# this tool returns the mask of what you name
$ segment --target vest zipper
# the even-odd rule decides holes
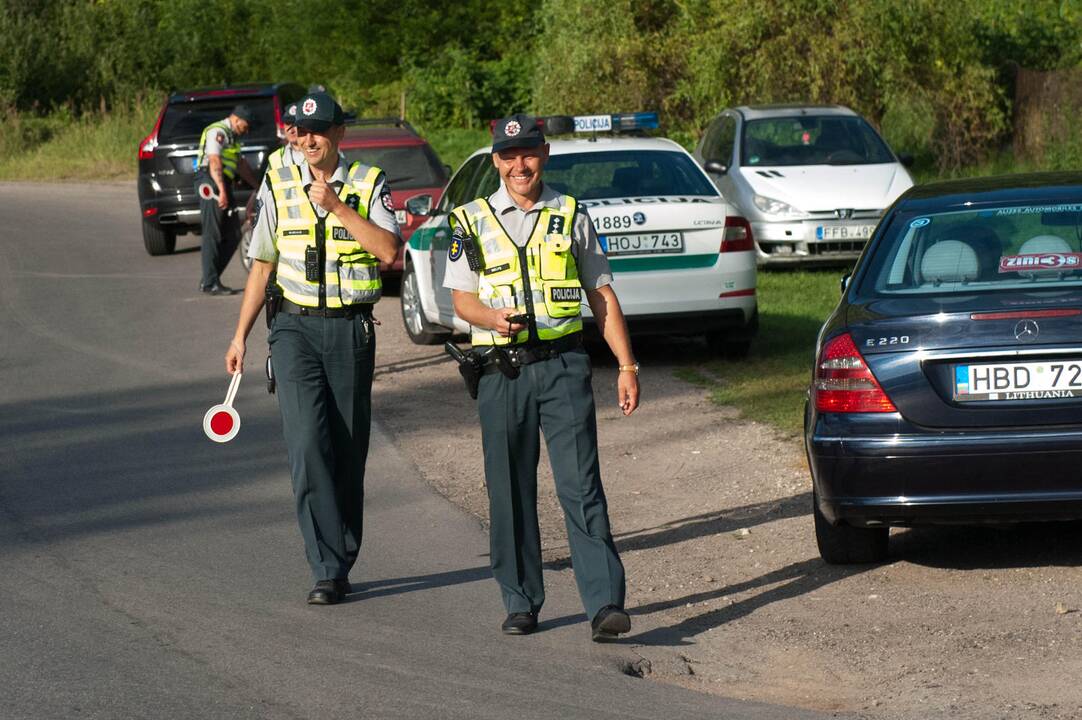
[[[527,247],[517,247],[520,260],[520,266],[523,270],[522,274],[526,312],[530,318],[528,322],[528,339],[527,344],[536,344],[540,342],[536,324],[536,319],[532,297],[532,289],[530,281],[530,269],[527,263]]]
[[[325,229],[325,217],[322,218],[317,215],[316,228],[316,240],[318,260],[321,268],[318,294],[318,307],[322,309],[326,308],[326,252]]]

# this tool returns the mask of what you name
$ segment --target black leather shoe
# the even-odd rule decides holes
[[[526,635],[532,633],[537,627],[537,614],[530,612],[509,613],[501,627],[503,633],[509,635]]]
[[[631,625],[629,615],[622,609],[611,604],[601,609],[591,622],[592,632],[592,638],[594,642],[602,642],[616,639],[619,634],[629,632]]]
[[[204,294],[217,295],[233,295],[240,291],[229,287],[228,287],[218,282],[211,285],[201,285],[200,289]]]
[[[308,595],[307,600],[307,604],[327,605],[336,604],[342,602],[351,591],[351,586],[348,579],[319,580]]]

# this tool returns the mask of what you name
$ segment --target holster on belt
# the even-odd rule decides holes
[[[483,361],[475,351],[464,353],[449,340],[444,346],[444,350],[459,364],[459,371],[465,382],[468,393],[472,399],[477,399],[480,380],[483,373]]]
[[[269,277],[265,291],[265,314],[268,331],[271,329],[275,316],[280,312],[283,298],[281,290],[276,281],[276,273],[272,272]],[[265,368],[267,379],[267,389],[269,394],[274,394],[276,389],[276,381],[274,375],[270,352],[268,352]]]

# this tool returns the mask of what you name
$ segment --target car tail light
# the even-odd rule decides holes
[[[139,143],[138,150],[138,159],[143,160],[153,159],[155,150],[158,144],[158,135],[168,102],[168,100],[163,106],[159,114],[152,131]]]
[[[147,207],[143,212],[143,217],[152,217],[158,214],[158,208],[154,207]]]
[[[284,124],[282,118],[281,106],[279,97],[275,96],[273,101],[274,113],[274,122],[276,127],[277,137],[284,142],[286,137]]]
[[[750,224],[745,218],[737,216],[727,216],[725,222],[722,242],[720,248],[720,253],[731,252],[750,251],[754,249],[754,241]]]
[[[818,359],[815,373],[814,392],[817,411],[834,413],[869,412],[897,412],[896,408],[877,381],[865,362],[849,333],[830,339],[823,348]]]

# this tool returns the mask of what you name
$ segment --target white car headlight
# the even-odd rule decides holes
[[[790,205],[779,200],[755,194],[753,198],[753,202],[758,209],[765,214],[783,217],[799,218],[803,218],[808,215]]]

